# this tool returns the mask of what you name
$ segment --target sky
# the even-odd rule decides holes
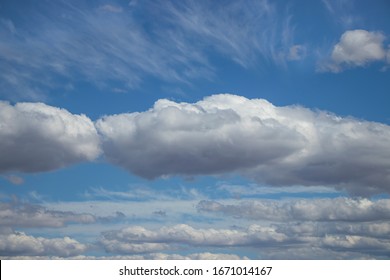
[[[53,1],[1,0],[0,9],[0,257],[20,259],[390,259],[390,3],[385,0],[362,1],[340,0],[153,1],[143,0]]]

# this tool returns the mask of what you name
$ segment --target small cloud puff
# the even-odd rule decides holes
[[[347,31],[341,36],[340,40],[333,48],[330,60],[320,65],[319,71],[328,71],[337,73],[349,68],[358,67],[363,67],[373,62],[381,61],[389,64],[389,59],[386,59],[387,54],[390,50],[386,50],[384,43],[386,37],[380,32],[372,32],[360,29],[352,30]]]

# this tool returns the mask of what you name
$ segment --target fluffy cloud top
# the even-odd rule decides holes
[[[132,254],[160,252],[166,250],[170,251],[182,248],[225,248],[232,247],[261,248],[258,255],[266,257],[275,253],[280,256],[273,256],[280,259],[290,258],[291,252],[284,252],[286,247],[299,249],[301,256],[296,258],[320,258],[324,259],[347,258],[369,258],[376,257],[381,258],[389,253],[390,245],[388,235],[377,236],[373,231],[366,231],[358,228],[359,224],[344,223],[305,223],[291,223],[273,224],[269,226],[254,224],[246,228],[226,229],[219,229],[211,228],[205,229],[195,228],[186,224],[167,226],[152,230],[137,226],[132,226],[119,230],[115,230],[103,233],[99,244],[111,253]],[[380,228],[384,229],[384,223],[369,223],[363,225],[367,227]],[[339,248],[343,248],[343,252],[339,252]]]
[[[100,153],[99,137],[91,120],[84,115],[74,115],[63,109],[53,107],[40,103],[18,103],[14,106],[6,102],[0,101],[0,173],[10,171],[33,172],[47,171],[62,167],[82,161],[89,161],[95,159]]]
[[[49,239],[41,237],[35,237],[21,233],[18,232],[7,235],[0,235],[0,255],[12,256],[13,255],[36,256],[48,256],[53,255],[62,257],[66,257],[78,255],[86,251],[87,247],[86,245],[82,244],[75,240],[68,237],[60,238]]]
[[[346,68],[350,67],[365,66],[371,62],[380,61],[386,61],[386,51],[384,44],[385,37],[382,33],[376,32],[371,32],[364,30],[359,29],[355,30],[346,31],[341,37],[339,42],[334,47],[331,56],[331,62],[326,65],[325,69],[334,72],[339,72]]]
[[[150,252],[171,249],[178,245],[183,246],[248,246],[252,244],[265,244],[269,245],[285,241],[288,237],[281,233],[276,232],[274,228],[255,225],[249,227],[244,231],[225,229],[197,229],[185,224],[163,227],[157,230],[149,230],[140,226],[134,226],[125,228],[121,230],[111,231],[103,233],[101,241],[102,246],[109,252],[133,254],[132,253]]]
[[[102,138],[104,152],[109,161],[145,178],[153,178],[169,175],[221,174],[227,172],[237,172],[261,182],[273,185],[324,185],[342,187],[352,192],[361,194],[389,191],[390,181],[390,151],[388,147],[390,136],[390,127],[383,124],[340,117],[324,112],[316,112],[297,106],[277,107],[262,99],[249,99],[239,96],[227,94],[221,94],[208,97],[196,103],[178,103],[166,100],[159,100],[149,111],[108,116],[97,121],[96,126]]]

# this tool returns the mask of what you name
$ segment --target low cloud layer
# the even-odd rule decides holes
[[[390,169],[388,144],[390,137],[390,127],[384,124],[340,117],[326,112],[314,111],[298,106],[277,107],[262,99],[249,99],[239,96],[227,94],[208,96],[204,100],[194,103],[178,103],[166,100],[159,100],[149,111],[108,116],[97,121],[96,126],[102,138],[104,152],[109,161],[145,178],[154,178],[173,175],[182,175],[186,176],[235,172],[266,184],[281,186],[301,185],[312,186],[330,186],[343,188],[354,194],[369,194],[389,191],[390,181]]]
[[[99,138],[92,122],[89,118],[84,115],[75,115],[70,113],[66,110],[57,108],[40,103],[18,103],[13,106],[6,102],[0,101],[0,173],[11,171],[30,172],[39,172],[52,170],[63,167],[83,161],[89,161],[95,159],[100,153]]]
[[[288,239],[285,234],[276,232],[273,228],[254,225],[249,227],[244,231],[225,229],[197,229],[185,224],[163,227],[157,230],[149,230],[143,227],[138,226],[128,227],[118,231],[110,231],[104,233],[100,242],[105,249],[109,252],[115,253],[132,254],[136,253],[155,252],[177,248],[180,246],[200,246],[223,247],[240,246],[263,245],[268,246],[282,242]]]
[[[87,250],[87,246],[75,240],[68,237],[60,238],[52,238],[54,239],[39,237],[34,237],[20,232],[16,232],[11,234],[5,235],[0,235],[0,255],[5,256],[23,255],[26,256],[50,256],[69,257],[79,255],[83,253]]]
[[[292,221],[320,221],[324,222],[329,221],[355,222],[380,221],[386,221],[390,222],[390,199],[385,199],[374,201],[366,199],[336,198],[334,199],[303,199],[286,201],[264,200],[243,201],[238,204],[232,205],[228,205],[212,201],[202,201],[197,205],[197,209],[202,212],[217,213],[238,218],[243,218],[253,220],[266,220],[283,222]]]
[[[362,234],[349,232],[347,225],[343,231],[339,224],[286,223],[268,226],[253,224],[247,228],[225,229],[204,228],[200,229],[184,224],[168,226],[153,230],[138,226],[134,226],[103,233],[100,243],[109,253],[118,254],[137,254],[159,252],[163,250],[173,250],[197,248],[217,248],[222,249],[242,247],[246,249],[253,248],[260,258],[273,258],[286,259],[290,258],[303,259],[340,259],[347,258],[351,259],[360,258],[383,258],[389,254],[390,248],[390,242],[387,236],[371,236],[366,233]],[[291,252],[286,252],[284,248],[297,248],[296,255]]]
[[[71,212],[55,211],[49,210],[41,206],[25,203],[0,203],[0,223],[2,227],[20,227],[24,228],[35,227],[62,227],[69,223],[92,223],[97,221],[96,217],[90,214],[78,214]]]

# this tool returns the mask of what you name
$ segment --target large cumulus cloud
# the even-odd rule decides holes
[[[235,172],[269,185],[301,185],[314,186],[325,185],[345,188],[351,192],[362,194],[389,191],[390,181],[390,150],[388,145],[390,138],[390,127],[383,124],[336,116],[326,112],[314,111],[298,106],[277,107],[263,99],[249,99],[239,96],[227,94],[220,94],[207,97],[203,100],[195,103],[178,103],[166,100],[160,100],[148,111],[107,116],[98,120],[95,125],[102,137],[104,152],[109,161],[145,178],[154,178],[170,175],[185,175],[216,174]]]
[[[94,159],[101,153],[100,149],[99,138],[93,123],[89,118],[84,115],[78,115],[72,114],[66,110],[57,108],[40,103],[18,103],[14,106],[6,102],[0,101],[0,173],[9,171],[36,172],[47,171],[66,166],[83,161],[89,161]]]

